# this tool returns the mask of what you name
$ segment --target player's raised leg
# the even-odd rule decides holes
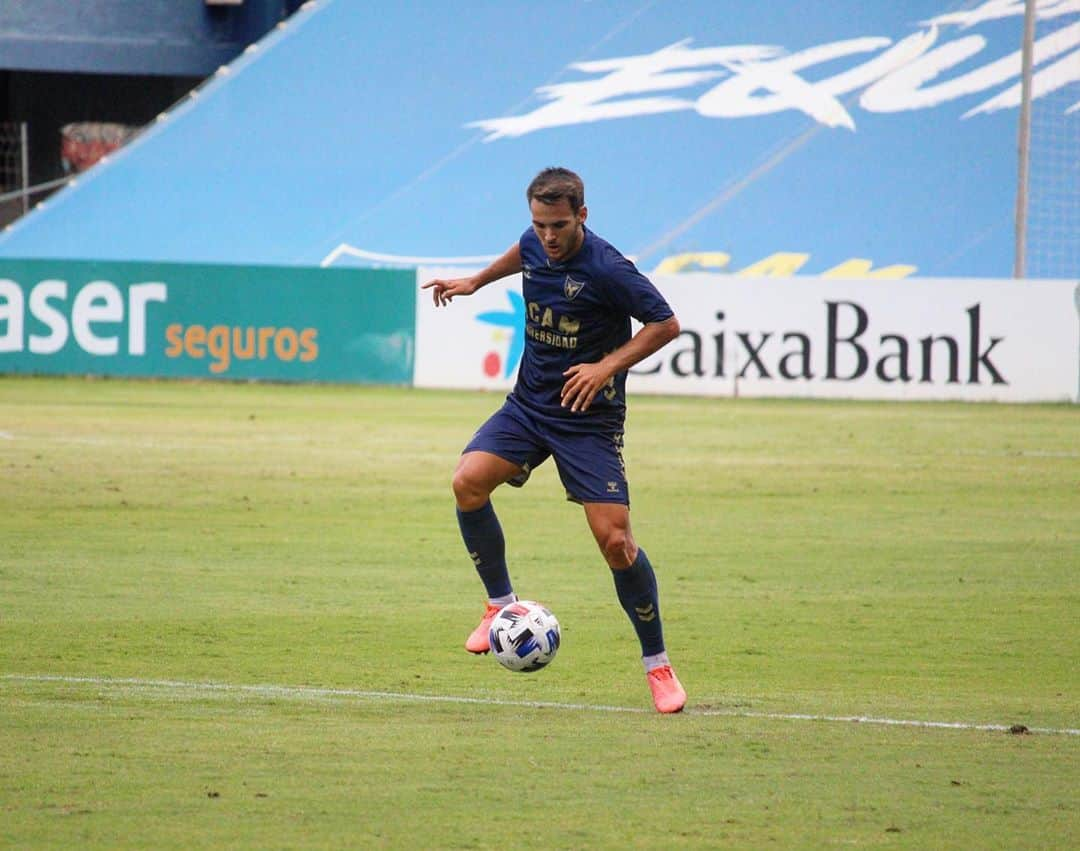
[[[490,499],[491,492],[499,485],[520,472],[520,467],[491,453],[472,450],[461,455],[453,480],[459,527],[467,550],[486,589],[488,600],[485,612],[480,622],[466,640],[465,647],[471,653],[485,653],[489,651],[488,631],[495,615],[502,606],[516,599],[513,590],[505,558],[505,541],[502,529]]]
[[[687,694],[674,672],[665,648],[655,573],[644,550],[637,546],[630,531],[628,506],[616,503],[585,503],[585,509],[590,528],[611,570],[618,599],[634,627],[641,646],[643,662],[656,709],[663,713],[679,712],[685,704]]]

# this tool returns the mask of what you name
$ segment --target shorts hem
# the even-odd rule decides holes
[[[623,498],[619,497],[607,499],[599,499],[595,498],[585,499],[575,496],[566,491],[566,500],[573,503],[578,504],[583,506],[587,504],[615,504],[624,505],[629,508],[630,503],[628,498]]]

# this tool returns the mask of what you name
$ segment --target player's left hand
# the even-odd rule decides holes
[[[475,277],[452,279],[437,279],[429,281],[422,285],[420,289],[432,289],[433,301],[436,306],[442,306],[450,304],[455,295],[470,295],[478,289],[479,285]]]
[[[569,407],[572,412],[584,412],[588,409],[596,395],[610,380],[611,374],[600,362],[573,365],[567,370],[563,374],[566,379],[561,392],[561,406]]]

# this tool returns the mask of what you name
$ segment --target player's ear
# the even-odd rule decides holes
[[[579,224],[583,224],[586,219],[588,214],[588,210],[587,206],[583,205],[578,212],[578,218]]]

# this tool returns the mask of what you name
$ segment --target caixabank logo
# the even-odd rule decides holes
[[[630,369],[633,393],[908,399],[945,399],[1017,401],[1077,399],[1080,293],[1074,281],[1012,283],[992,280],[838,281],[822,279],[754,280],[682,275],[662,278],[656,282],[682,321],[680,337]],[[442,343],[429,347],[443,355],[425,363],[416,374],[418,386],[497,388],[511,383],[524,353],[530,307],[515,286],[485,294],[483,304],[460,316],[459,325],[438,323],[431,327]],[[470,341],[457,349],[460,361],[445,356],[451,341]]]
[[[633,392],[722,395],[993,401],[1071,400],[1078,396],[1080,338],[1080,289],[1074,281],[1005,281],[981,279],[926,279],[908,282],[803,280],[738,282],[718,277],[688,281],[674,275],[659,282],[682,324],[678,338],[631,369]]]
[[[999,349],[1007,337],[986,334],[982,304],[968,305],[958,332],[872,332],[872,313],[865,307],[851,300],[825,300],[821,324],[801,324],[795,327],[728,328],[726,311],[716,311],[711,328],[698,321],[683,329],[678,339],[646,365],[633,370],[638,375],[666,373],[676,379],[706,378],[764,382],[856,382],[867,379],[886,384],[900,383],[989,385],[1007,385],[1006,370],[1001,366]]]
[[[681,322],[681,335],[631,368],[627,394],[892,399],[896,400],[1065,401],[1077,399],[1080,295],[1076,280],[1012,281],[989,279],[941,279],[841,281],[817,278],[755,279],[700,274],[659,276],[654,282]],[[528,299],[514,283],[495,283],[447,311],[416,302],[418,354],[412,381],[416,387],[495,390],[510,387],[529,339],[526,329],[535,322],[544,328],[545,316],[536,317]],[[431,270],[420,270],[418,281],[431,280]]]
[[[490,379],[508,379],[515,373],[524,351],[525,339],[524,333],[526,316],[524,299],[521,294],[512,289],[506,289],[506,294],[508,306],[507,310],[490,310],[476,314],[476,321],[492,329],[491,339],[492,347],[484,352],[480,366],[484,376]]]

